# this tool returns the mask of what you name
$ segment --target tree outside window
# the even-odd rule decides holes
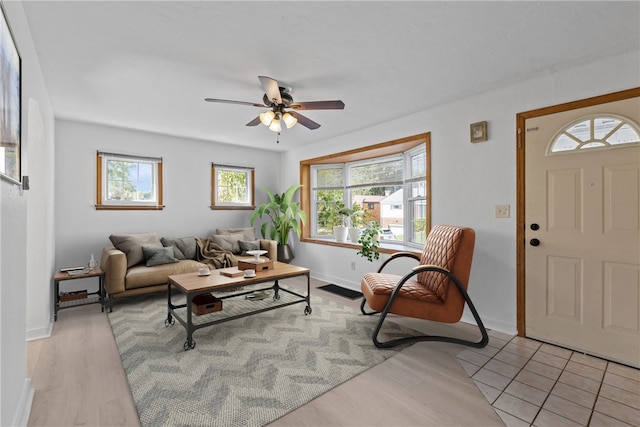
[[[212,163],[212,209],[254,209],[254,170],[252,168],[218,165]]]
[[[96,209],[162,209],[162,158],[156,158],[99,152],[97,152],[97,194]]]

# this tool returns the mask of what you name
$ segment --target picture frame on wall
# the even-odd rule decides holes
[[[0,177],[20,185],[21,179],[21,60],[3,7],[0,2],[0,77],[1,81],[0,90]]]
[[[482,121],[480,122],[472,123],[470,126],[470,142],[473,143],[482,142],[488,140],[487,127],[487,121]]]

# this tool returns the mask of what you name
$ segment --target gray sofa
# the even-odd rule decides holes
[[[216,234],[205,239],[196,237],[174,238],[160,237],[158,233],[115,235],[109,237],[113,245],[102,249],[100,265],[105,274],[104,281],[106,292],[110,300],[126,297],[167,290],[167,278],[171,275],[196,272],[203,267],[225,267],[237,265],[237,259],[249,258],[249,255],[242,255],[246,250],[255,249],[267,250],[265,257],[277,261],[277,242],[272,240],[256,239],[254,228],[228,228],[216,230]],[[220,248],[224,250],[224,264],[203,255],[202,246]]]

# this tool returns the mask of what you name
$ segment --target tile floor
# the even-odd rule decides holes
[[[490,332],[490,341],[488,346],[482,349],[468,348],[457,356],[460,363],[508,427],[531,426],[541,427],[555,426],[640,426],[640,370],[636,369],[533,340],[494,332]]]

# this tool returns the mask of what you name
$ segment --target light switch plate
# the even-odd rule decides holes
[[[506,204],[507,205],[495,205],[495,217],[498,218],[509,218],[510,216],[510,205]]]

